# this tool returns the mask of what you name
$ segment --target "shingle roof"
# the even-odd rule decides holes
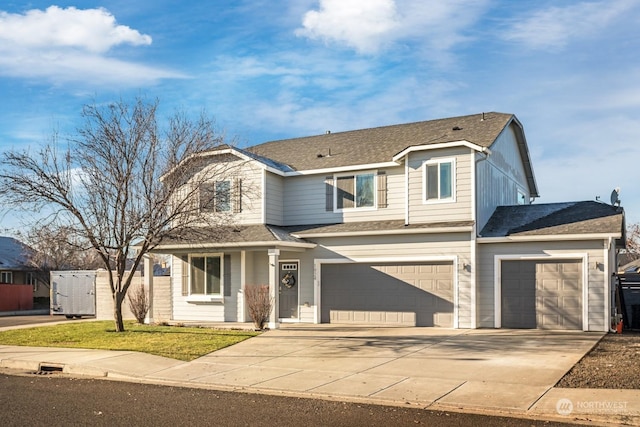
[[[34,269],[28,266],[28,255],[33,250],[15,238],[0,236],[0,270],[30,270]]]
[[[280,243],[309,243],[303,240],[295,238],[280,228],[270,225],[257,224],[253,225],[243,225],[225,226],[212,228],[208,227],[183,229],[173,231],[170,235],[165,237],[162,242],[157,248],[157,250],[168,247],[186,244],[197,246],[201,244],[205,244],[209,246],[217,244],[245,244],[271,242],[275,244]]]
[[[316,235],[321,234],[344,233],[373,232],[391,231],[392,232],[401,232],[409,230],[418,230],[426,232],[433,230],[446,228],[449,229],[471,227],[474,221],[437,222],[405,225],[405,220],[387,220],[385,221],[352,222],[332,224],[324,224],[291,226],[283,227],[283,229],[294,235],[304,236],[306,234],[312,234]]]
[[[622,208],[594,201],[508,206],[498,207],[480,233],[482,237],[530,236],[555,235],[598,234],[617,234],[624,233],[624,212]]]
[[[248,148],[246,151],[289,166],[294,170],[310,170],[367,164],[390,162],[395,155],[412,146],[435,144],[465,140],[483,147],[489,147],[513,118],[512,114],[492,112],[480,114],[357,130],[268,142]]]

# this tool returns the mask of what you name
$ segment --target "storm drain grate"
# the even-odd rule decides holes
[[[56,373],[58,372],[61,373],[63,372],[64,365],[52,364],[45,364],[41,363],[38,371],[34,372],[34,374],[39,375],[46,375]]]

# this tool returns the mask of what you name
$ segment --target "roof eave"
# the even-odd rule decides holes
[[[542,235],[503,236],[497,237],[479,237],[475,240],[480,244],[501,243],[527,242],[540,241],[565,241],[569,240],[573,241],[586,240],[608,240],[609,238],[620,239],[621,237],[621,233],[592,233],[588,234],[564,234]]]
[[[461,233],[474,231],[472,226],[463,226],[461,227],[444,227],[422,228],[412,228],[392,230],[378,230],[356,231],[332,232],[311,232],[307,233],[303,232],[297,233],[291,233],[292,236],[299,238],[310,238],[333,237],[346,237],[390,235],[424,234],[451,233]]]
[[[472,149],[476,151],[485,153],[490,154],[490,150],[486,147],[481,146],[477,144],[472,143],[466,140],[460,140],[458,141],[453,141],[444,143],[430,144],[417,145],[408,147],[394,156],[392,159],[395,162],[400,163],[402,159],[412,152],[417,151],[433,150],[438,149],[456,147],[464,146]]]

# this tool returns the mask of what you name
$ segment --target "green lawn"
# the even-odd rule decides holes
[[[221,330],[191,327],[139,325],[133,321],[125,321],[125,332],[116,334],[113,321],[86,321],[76,323],[11,330],[0,332],[0,345],[14,345],[40,347],[58,347],[137,351],[185,361],[190,361],[209,353],[234,344],[259,334],[251,331]]]

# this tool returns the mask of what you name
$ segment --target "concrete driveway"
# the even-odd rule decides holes
[[[460,330],[429,328],[381,328],[320,325],[306,326],[285,326],[281,329],[270,331],[260,336],[208,355],[186,365],[176,366],[151,375],[159,379],[180,379],[203,384],[213,384],[273,391],[361,398],[377,401],[402,401],[424,405],[461,406],[468,408],[527,411],[587,352],[596,344],[602,333],[554,332],[534,330]]]

